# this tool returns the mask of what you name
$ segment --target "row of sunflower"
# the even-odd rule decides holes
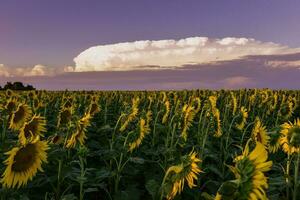
[[[42,91],[18,92],[9,90],[0,93],[1,155],[1,186],[0,195],[2,199],[18,199],[22,198],[37,199],[174,199],[238,199],[300,199],[299,184],[300,141],[300,91],[243,89],[232,91],[223,90],[165,91],[156,92],[152,91],[80,91],[74,92],[70,91],[58,92]]]

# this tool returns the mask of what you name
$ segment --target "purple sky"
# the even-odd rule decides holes
[[[294,48],[300,47],[300,28],[299,24],[300,14],[300,0],[285,1],[281,0],[253,0],[249,1],[233,0],[208,0],[204,1],[196,0],[156,0],[129,0],[125,1],[113,0],[1,0],[0,7],[0,63],[10,68],[19,67],[30,67],[39,64],[56,68],[62,68],[69,65],[74,66],[73,60],[79,53],[92,46],[142,40],[178,39],[196,36],[205,36],[211,38],[238,37],[254,38],[259,41],[279,43]],[[36,77],[30,78],[26,77],[27,82],[33,82],[40,88],[58,89],[59,86],[52,85],[51,80],[67,76],[71,80],[85,80],[85,77],[90,77],[85,73],[73,75],[65,74],[47,78]],[[99,89],[106,89],[99,85],[98,78],[94,77],[94,82],[82,82],[88,88]],[[19,78],[0,77],[0,84],[8,80],[14,80]],[[115,73],[111,72],[117,78],[135,76]],[[182,88],[186,87],[176,83],[179,79],[174,79],[174,88]],[[112,87],[109,83],[105,83],[109,89],[116,89],[121,86]],[[298,87],[293,82],[283,87]],[[195,85],[191,87],[204,87],[205,83]],[[248,75],[243,73],[233,75],[245,77]],[[208,87],[213,78],[206,82]],[[248,84],[244,83],[250,87],[259,85]],[[145,88],[160,87],[153,85]],[[269,77],[271,82],[277,79]],[[219,87],[218,84],[210,87]],[[157,73],[170,73],[163,71]],[[125,81],[122,86],[130,81]],[[296,60],[300,60],[299,55]],[[245,62],[249,63],[247,58]]]

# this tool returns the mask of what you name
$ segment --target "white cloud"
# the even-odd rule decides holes
[[[65,66],[63,70],[65,72],[74,72],[74,67],[72,66]]]
[[[24,75],[27,76],[43,76],[48,75],[50,74],[46,72],[48,72],[47,67],[39,64],[37,66],[36,64],[33,68],[26,72],[25,73]]]
[[[276,68],[288,68],[286,67],[291,68],[299,68],[300,70],[300,60],[295,60],[297,61],[268,61],[267,60],[266,65]]]
[[[255,83],[250,79],[250,78],[242,76],[233,76],[235,77],[230,77],[226,78],[223,82],[223,87],[226,88],[239,88],[249,86],[253,86],[251,85]]]
[[[10,74],[6,68],[3,64],[0,64],[0,78],[1,76],[5,77],[9,77],[10,75]]]
[[[155,68],[162,69],[172,67],[180,67],[187,64],[198,64],[209,63],[223,60],[228,60],[237,59],[244,56],[253,55],[263,55],[282,54],[300,52],[300,49],[294,49],[281,45],[269,42],[263,42],[248,38],[235,38],[231,37],[220,39],[213,39],[205,37],[193,37],[179,40],[164,40],[152,41],[148,40],[113,44],[107,45],[103,45],[92,47],[84,51],[74,58],[76,66],[74,71],[80,72],[83,71],[109,71],[124,70],[145,69],[145,66],[152,66],[148,68],[154,69],[153,66],[160,66]]]
[[[3,65],[5,64],[0,64],[0,77],[13,77],[40,76],[52,76],[62,72],[57,68],[53,68],[39,64],[32,67],[10,67]]]

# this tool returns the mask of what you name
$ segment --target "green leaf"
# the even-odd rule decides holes
[[[147,190],[151,195],[154,200],[155,198],[156,197],[160,187],[159,183],[155,180],[153,179],[152,179],[148,181],[147,182],[145,186]]]

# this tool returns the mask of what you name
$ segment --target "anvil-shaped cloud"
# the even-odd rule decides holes
[[[277,89],[300,89],[300,49],[268,42],[261,42],[253,39],[239,38],[210,39],[205,37],[195,37],[178,40],[141,41],[98,46],[89,48],[81,53],[74,59],[76,67],[69,66],[63,68],[40,65],[25,68],[19,67],[10,67],[0,64],[0,86],[7,81],[21,81],[35,86],[40,89],[46,89],[61,90],[65,89],[106,90],[146,90],[211,88],[209,89],[254,87],[263,88],[267,87]]]
[[[300,52],[300,49],[291,48],[270,42],[263,42],[248,38],[239,38],[229,37],[221,39],[212,39],[205,37],[192,37],[178,40],[162,40],[152,41],[148,40],[122,43],[103,45],[92,47],[84,51],[74,58],[76,72],[93,71],[123,71],[149,69],[164,69],[181,67],[188,64],[200,64],[231,60],[240,58],[244,56],[255,55],[289,54],[290,53]]]

